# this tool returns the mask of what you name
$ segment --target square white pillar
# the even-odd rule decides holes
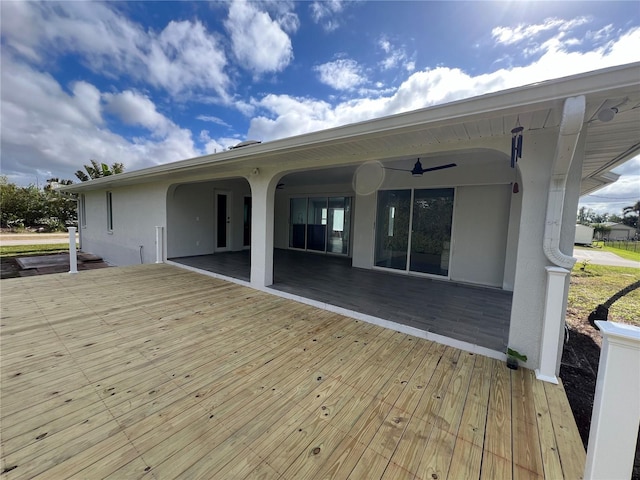
[[[566,278],[570,271],[566,269],[558,267],[546,267],[547,275],[547,280],[543,321],[543,325],[540,354],[540,364],[539,368],[535,370],[536,377],[540,380],[556,384],[559,384],[556,375],[558,363],[559,342],[561,342],[564,325],[564,302]]]
[[[251,248],[251,265],[250,282],[257,287],[265,287],[273,284],[273,261],[274,239],[274,208],[275,186],[277,182],[274,177],[255,169],[249,179],[251,187],[252,203]]]
[[[603,479],[626,479],[631,478],[640,420],[640,328],[634,326],[605,321],[596,321],[603,337],[589,437],[584,479],[588,480]]]

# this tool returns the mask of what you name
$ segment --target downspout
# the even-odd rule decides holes
[[[556,266],[571,270],[576,262],[575,258],[560,251],[560,238],[566,186],[568,174],[575,152],[581,130],[583,125],[586,107],[585,96],[569,97],[565,100],[559,135],[555,152],[547,204],[545,228],[543,242],[543,250],[548,260]]]

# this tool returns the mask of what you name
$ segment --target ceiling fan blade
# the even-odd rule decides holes
[[[455,167],[458,165],[454,163],[452,163],[450,164],[442,165],[434,167],[426,168],[425,170],[423,167],[422,171],[423,173],[427,172],[440,170],[450,168]]]
[[[411,170],[388,167],[385,166],[384,169],[394,170],[396,171],[411,172]]]

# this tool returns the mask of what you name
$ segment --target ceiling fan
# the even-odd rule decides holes
[[[412,170],[387,167],[383,167],[386,169],[410,172],[414,176],[422,176],[423,173],[456,167],[458,165],[453,163],[437,166],[424,169],[419,159],[418,158]]]

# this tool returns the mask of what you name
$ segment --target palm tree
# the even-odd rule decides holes
[[[623,208],[623,224],[636,228],[636,240],[640,235],[640,201],[637,201],[634,205],[628,206]]]
[[[636,213],[640,215],[640,201],[637,201],[634,205],[628,206],[623,208],[623,215],[626,215],[632,213]]]
[[[81,170],[76,171],[75,176],[83,182],[93,179],[101,178],[102,177],[116,174],[123,173],[124,169],[124,164],[116,162],[110,166],[105,163],[99,163],[95,160],[90,160],[91,165],[84,165],[86,173]]]

